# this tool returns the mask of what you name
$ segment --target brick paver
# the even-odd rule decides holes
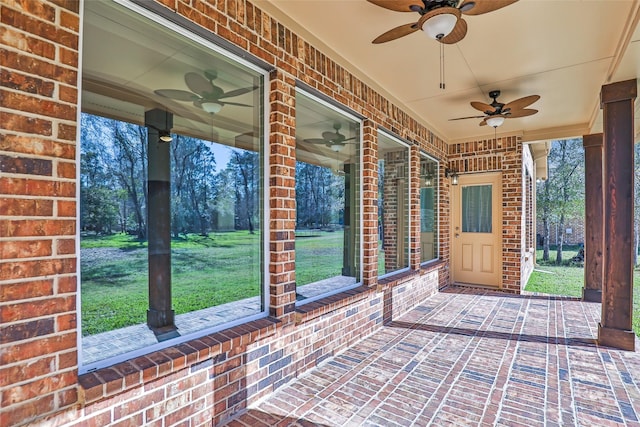
[[[475,289],[450,288],[432,297],[402,317],[278,390],[225,425],[232,426],[473,426],[477,425],[516,426],[604,426],[613,425],[640,426],[640,354],[598,347],[595,342],[601,305],[571,299],[545,296],[516,296]]]

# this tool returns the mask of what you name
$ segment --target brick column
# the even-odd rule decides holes
[[[269,251],[269,265],[270,281],[269,285],[270,315],[287,322],[291,321],[295,309],[296,293],[295,270],[295,228],[296,214],[295,179],[295,79],[281,70],[275,70],[270,75],[269,164],[269,220],[270,228]]]
[[[418,145],[412,145],[409,149],[409,201],[410,212],[409,247],[409,268],[412,270],[419,270],[421,261],[420,220],[420,184],[419,180],[420,172],[420,149]]]
[[[590,302],[601,302],[602,293],[603,267],[603,170],[603,133],[582,136],[585,153],[585,251],[583,300]]]
[[[362,143],[363,157],[363,178],[362,187],[363,195],[363,212],[364,226],[362,231],[363,237],[363,285],[368,286],[373,286],[377,285],[378,247],[378,210],[377,206],[378,194],[378,132],[375,123],[370,120],[363,121],[363,139]]]
[[[602,306],[602,315],[598,330],[598,344],[634,351],[635,337],[632,329],[633,283],[633,221],[634,199],[634,100],[637,94],[637,83],[635,79],[602,86],[601,97],[604,114],[604,249]]]
[[[5,2],[0,4],[3,31],[1,68],[2,72],[0,126],[0,292],[0,425],[35,424],[56,412],[74,405],[78,400],[77,375],[77,316],[76,189],[76,153],[77,145],[79,2]]]

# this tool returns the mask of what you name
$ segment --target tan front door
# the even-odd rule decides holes
[[[459,176],[459,185],[451,186],[452,192],[452,248],[453,282],[462,283],[501,288],[502,282],[502,242],[501,238],[502,230],[502,185],[500,173],[487,173],[485,174],[463,175]]]

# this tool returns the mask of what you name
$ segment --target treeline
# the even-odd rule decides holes
[[[213,231],[247,230],[252,233],[259,227],[260,205],[260,157],[258,153],[225,146],[181,135],[175,135],[170,147],[171,211],[171,231],[173,238],[192,233],[204,235]],[[81,125],[81,230],[99,235],[120,232],[130,234],[141,240],[146,240],[148,195],[147,188],[147,131],[145,127],[83,113]],[[297,226],[301,228],[322,228],[344,224],[344,177],[328,168],[299,162],[296,166],[296,186]],[[228,162],[218,172],[214,147],[232,150]]]
[[[145,127],[83,113],[81,127],[81,229],[99,234],[126,232],[142,240],[146,239],[148,198],[147,189],[147,132]],[[175,135],[171,145],[171,231],[174,238],[181,234],[196,233],[204,235],[212,231],[245,230],[252,232],[259,227],[259,153],[234,148],[225,168],[217,173],[215,154],[211,143],[190,137]]]

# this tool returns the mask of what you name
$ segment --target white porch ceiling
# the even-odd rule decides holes
[[[493,136],[493,129],[478,126],[479,119],[452,121],[448,119],[475,115],[479,113],[469,105],[470,101],[491,102],[487,92],[496,89],[501,91],[500,101],[505,102],[536,93],[542,98],[531,106],[540,112],[533,116],[507,120],[498,133],[519,133],[529,142],[576,136],[601,131],[602,123],[599,105],[600,88],[604,84],[640,77],[640,0],[523,0],[499,10],[482,15],[464,17],[468,24],[468,33],[460,43],[445,46],[446,90],[439,89],[439,44],[419,31],[388,43],[373,45],[370,40],[391,28],[417,20],[417,13],[392,12],[363,0],[256,0],[257,6],[268,12],[350,71],[428,126],[449,143]],[[640,140],[640,102],[636,102],[635,141]]]

